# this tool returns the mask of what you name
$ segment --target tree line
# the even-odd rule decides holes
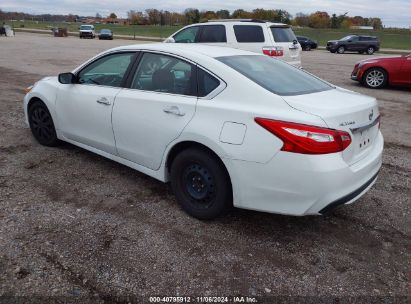
[[[199,10],[195,8],[188,8],[181,12],[173,12],[154,9],[152,8],[143,11],[129,10],[127,13],[127,23],[141,25],[184,25],[207,21],[213,19],[257,19],[290,24],[294,26],[310,27],[315,28],[348,28],[351,26],[371,26],[375,29],[381,29],[383,26],[381,19],[377,17],[368,18],[368,17],[357,16],[351,17],[346,14],[333,14],[330,16],[326,11],[319,11],[309,14],[297,13],[294,18],[288,11],[279,9],[264,9],[258,8],[251,11],[240,9],[235,10],[231,13],[227,10]],[[32,15],[24,13],[12,12],[5,12],[0,9],[0,20],[22,19],[29,20],[31,19],[41,21],[66,21],[73,22],[80,21],[82,17],[73,14],[65,15],[52,15],[48,14],[40,15]],[[106,18],[117,19],[117,14],[112,13]],[[97,20],[104,18],[98,12],[94,18]]]

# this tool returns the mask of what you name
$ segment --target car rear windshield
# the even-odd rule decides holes
[[[81,25],[80,29],[83,30],[91,30],[94,28],[92,26],[88,25]]]
[[[294,33],[290,27],[271,27],[271,31],[275,42],[292,42],[297,39]]]
[[[240,55],[236,56],[227,56],[215,58],[232,68],[269,91],[279,95],[286,96],[306,94],[318,92],[332,89],[332,86],[302,70],[294,67],[280,60],[261,55]]]

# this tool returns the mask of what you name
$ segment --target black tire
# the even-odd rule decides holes
[[[345,47],[343,46],[341,46],[337,48],[337,53],[340,54],[344,54],[345,50]]]
[[[375,50],[375,48],[371,46],[369,46],[366,51],[367,54],[370,55],[374,54]]]
[[[311,46],[310,45],[306,45],[304,49],[306,50],[304,51],[311,51]]]
[[[61,144],[57,137],[55,128],[53,120],[51,115],[46,105],[40,100],[35,100],[30,106],[28,110],[28,116],[30,128],[33,135],[39,143],[43,145],[53,147]]]
[[[358,51],[359,54],[364,54],[364,51]]]
[[[336,51],[334,50],[330,50],[331,53],[336,53]]]
[[[364,74],[362,78],[362,82],[366,87],[375,89],[379,89],[384,87],[387,83],[388,79],[388,75],[385,70],[384,70],[380,68],[369,68]]]
[[[218,158],[209,152],[196,148],[190,148],[179,153],[173,161],[171,165],[171,185],[177,200],[185,211],[190,215],[196,218],[206,220],[213,219],[224,214],[229,211],[232,204],[232,189],[230,179],[224,166]]]

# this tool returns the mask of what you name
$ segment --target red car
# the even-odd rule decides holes
[[[411,55],[401,57],[377,58],[372,58],[361,61],[356,64],[350,78],[357,81],[370,88],[381,88],[388,84],[390,85],[411,86]]]

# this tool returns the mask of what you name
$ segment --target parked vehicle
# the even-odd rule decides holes
[[[380,43],[377,37],[373,36],[350,35],[338,40],[331,40],[327,42],[326,49],[333,53],[338,52],[336,53],[342,54],[347,51],[357,52],[361,54],[366,53],[371,56],[375,51],[378,51],[380,47]]]
[[[252,19],[220,19],[218,20],[210,20],[209,22],[190,25],[183,28],[166,39],[165,42],[172,43],[196,43],[207,44],[217,46],[228,46],[234,48],[245,50],[278,58],[283,60],[297,67],[301,67],[301,48],[290,26],[282,23],[274,23]]]
[[[303,36],[296,36],[297,39],[301,46],[302,50],[309,51],[312,49],[316,49],[318,46],[318,45],[317,41],[313,40],[310,39],[310,38]]]
[[[109,29],[102,29],[99,33],[98,37],[100,41],[101,40],[105,39],[108,40],[113,40],[113,32]]]
[[[81,25],[80,28],[79,35],[80,39],[83,38],[90,38],[94,39],[96,35],[95,33],[95,29],[93,25]]]
[[[354,69],[351,75],[351,79],[357,81],[370,88],[381,88],[387,85],[407,86],[411,85],[411,53],[410,55],[401,57],[378,58],[366,59],[355,64]]]
[[[102,53],[83,64],[70,73],[64,73],[56,77],[46,77],[27,90],[24,103],[26,121],[38,142],[47,146],[57,146],[60,140],[69,142],[135,169],[164,182],[170,182],[178,202],[190,215],[202,219],[210,219],[225,213],[233,205],[240,208],[295,215],[324,214],[339,205],[352,203],[365,193],[375,181],[381,165],[383,138],[379,128],[379,112],[376,99],[336,87],[282,61],[250,52],[224,47],[197,45],[148,44],[119,47]]]

